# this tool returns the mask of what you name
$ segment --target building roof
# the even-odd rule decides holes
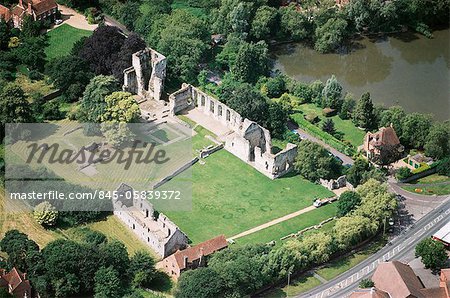
[[[0,4],[0,19],[2,19],[6,22],[10,22],[9,21],[11,18],[11,14],[10,9]]]
[[[439,240],[448,244],[450,244],[450,220],[449,222],[434,234],[433,235],[432,237],[435,239]],[[449,274],[447,278],[450,280],[450,273],[447,274]]]
[[[399,145],[400,143],[398,136],[397,136],[395,131],[392,126],[387,126],[389,127],[382,127],[378,132],[374,133],[368,133],[369,137],[369,142],[374,146],[392,145],[393,146]]]
[[[379,289],[372,287],[373,288],[365,289],[358,289],[353,292],[349,297],[352,298],[390,298],[389,294]]]
[[[445,289],[441,287],[437,287],[435,288],[425,288],[420,290],[421,293],[427,298],[448,298],[446,294]]]
[[[50,10],[58,7],[56,2],[54,1],[56,0],[32,0],[32,9],[35,11],[36,15],[39,15],[46,12]]]
[[[409,157],[412,160],[416,161],[418,163],[426,163],[433,162],[433,159],[430,157],[425,156],[422,154],[419,153]]]
[[[392,296],[390,297],[412,297],[423,298],[427,297],[420,291],[425,288],[419,279],[411,268],[411,267],[398,261],[393,261],[389,262],[381,263],[377,268],[371,280],[375,283],[375,287],[386,292]]]
[[[0,277],[7,281],[8,285],[11,287],[10,292],[13,292],[21,286],[31,287],[30,286],[30,284],[28,280],[26,280],[26,277],[24,273],[22,273],[14,267],[10,272],[3,275]]]
[[[174,257],[179,268],[182,270],[186,268],[184,260],[187,256],[187,262],[191,263],[196,260],[200,259],[200,257],[210,255],[217,251],[227,247],[228,245],[227,241],[224,235],[220,235],[220,236],[210,239],[195,246],[179,251],[178,251],[169,257]]]

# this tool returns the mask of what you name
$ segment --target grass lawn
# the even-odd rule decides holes
[[[278,298],[289,297],[294,296],[312,289],[320,285],[322,283],[310,273],[311,274],[306,274],[296,279],[292,280],[289,287],[286,286],[282,288],[277,288],[263,295],[263,297],[268,298]]]
[[[92,35],[92,31],[84,30],[75,28],[67,24],[63,24],[47,33],[49,46],[44,50],[47,56],[47,60],[67,55],[69,54],[74,44],[83,37]]]
[[[4,196],[5,192],[3,188],[0,189],[0,240],[8,230],[16,229],[26,234],[42,248],[46,246],[50,242],[54,240],[62,237],[57,233],[53,231],[45,229],[35,221],[31,212],[13,212],[5,210],[5,200],[6,200]],[[15,206],[9,204],[24,204],[19,201],[12,203],[8,201],[8,209]],[[18,206],[18,209],[23,209],[23,206]]]
[[[191,13],[192,14],[197,17],[201,17],[206,16],[204,9],[196,7],[193,7],[189,5],[187,0],[174,0],[171,5],[171,7],[173,10],[177,9],[181,9]]]
[[[411,186],[403,186],[402,188],[407,191],[424,195],[445,195],[450,194],[450,184],[434,184],[436,185],[431,185],[424,187],[418,187],[413,185]]]
[[[210,145],[215,145],[215,143],[211,140],[207,138],[206,137],[206,136],[210,136],[216,138],[217,136],[213,133],[205,128],[197,124],[185,115],[177,115],[177,117],[184,121],[186,123],[192,128],[193,128],[196,133],[191,139],[193,151],[194,151],[194,156],[198,156],[198,150],[200,150]]]
[[[266,243],[274,240],[280,242],[280,238],[299,231],[305,228],[315,225],[328,218],[335,216],[336,212],[336,204],[329,204],[296,217],[252,234],[236,239],[236,244],[259,243]],[[331,222],[330,224],[331,228],[335,223]],[[320,229],[316,231],[322,231]]]
[[[385,240],[379,240],[366,248],[360,251],[347,256],[341,259],[331,262],[321,269],[317,270],[316,273],[327,280],[331,280],[341,274],[360,263],[369,257],[385,245]]]
[[[83,225],[73,228],[69,228],[60,232],[69,238],[76,240],[78,236],[77,230],[82,227],[87,227],[93,230],[98,231],[106,235],[110,240],[115,239],[124,243],[127,249],[129,254],[132,255],[137,251],[142,250],[149,252],[157,259],[159,258],[153,251],[130,230],[115,216],[111,215],[105,220],[100,221]]]
[[[325,188],[293,175],[273,180],[268,178],[230,153],[224,150],[220,150],[206,159],[204,164],[197,163],[192,168],[192,177],[194,182],[192,186],[192,211],[164,211],[189,237],[195,244],[221,234],[231,236],[285,215],[310,206],[314,197],[328,197],[334,194]],[[177,181],[178,176],[164,186],[168,189]]]
[[[437,183],[446,182],[450,181],[450,177],[442,175],[437,174],[433,174],[419,179],[415,181],[410,182],[410,184],[428,184]]]
[[[343,133],[343,140],[349,141],[355,148],[362,144],[365,133],[364,131],[359,129],[353,124],[351,120],[343,120],[337,115],[330,118],[334,121],[336,131]],[[313,104],[301,104],[299,110],[305,115],[309,113],[314,113],[320,118],[320,122],[316,124],[318,127],[322,127],[322,122],[327,118],[322,115],[322,109]]]

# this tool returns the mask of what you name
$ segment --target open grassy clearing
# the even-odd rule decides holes
[[[63,24],[47,33],[48,39],[48,45],[44,52],[47,56],[47,60],[64,56],[69,54],[74,44],[83,37],[90,36],[92,33],[92,31],[84,30],[75,28],[67,24]]]
[[[192,211],[168,211],[164,212],[186,233],[195,244],[221,234],[231,236],[304,208],[310,205],[314,197],[328,197],[334,194],[323,187],[303,179],[299,176],[292,175],[278,179],[271,180],[227,151],[222,150],[205,159],[205,164],[196,163],[192,168],[192,177],[194,182],[192,186]],[[177,181],[178,176],[164,186],[169,189],[171,185]]]
[[[205,13],[204,9],[190,6],[187,0],[174,0],[171,5],[171,7],[173,10],[178,9],[184,10],[192,14],[197,17],[206,17],[206,13]]]
[[[286,286],[282,288],[277,288],[263,295],[262,297],[269,298],[281,298],[294,296],[312,289],[320,285],[322,283],[318,279],[314,277],[312,273],[308,273],[301,276],[292,280],[289,287]]]
[[[18,211],[24,209],[23,203],[19,201],[16,202],[8,201],[8,208],[6,205],[5,191],[2,187],[0,190],[0,240],[8,230],[16,229],[26,234],[42,248],[55,239],[62,238],[62,236],[53,231],[45,229],[35,221],[31,212],[14,212],[8,211],[17,206]]]
[[[336,131],[343,133],[343,140],[349,141],[355,148],[362,144],[365,133],[364,131],[359,129],[353,124],[351,120],[343,120],[337,115],[328,118],[333,120],[335,127]],[[320,122],[315,124],[320,128],[323,122],[326,117],[322,115],[322,109],[313,104],[303,104],[299,106],[298,110],[304,114],[302,115],[306,115],[310,113],[314,113],[320,118]]]
[[[196,134],[191,138],[192,147],[194,156],[198,156],[198,150],[200,150],[206,147],[211,145],[215,145],[215,143],[211,140],[206,137],[208,136],[212,136],[210,137],[216,138],[217,136],[213,133],[205,128],[196,124],[196,123],[186,116],[184,115],[177,115],[178,119],[179,118],[187,124],[192,128],[193,128]]]
[[[445,195],[450,194],[450,183],[446,183],[448,184],[438,184],[426,186],[422,187],[422,186],[418,187],[413,185],[411,186],[403,186],[402,188],[407,191],[419,194],[426,195]]]
[[[124,243],[126,247],[129,254],[132,255],[139,250],[143,250],[148,252],[152,254],[155,259],[159,258],[154,252],[129,229],[115,216],[111,215],[107,217],[107,219],[72,228],[66,229],[60,232],[69,238],[76,240],[79,236],[78,230],[81,228],[86,227],[92,230],[98,231],[106,235],[110,241],[114,239]]]
[[[236,239],[236,244],[259,243],[266,243],[274,240],[281,244],[280,238],[299,231],[305,228],[318,224],[322,221],[336,215],[336,204],[329,204],[293,218],[249,235]],[[331,228],[334,224],[331,221]],[[316,231],[322,231],[320,229]]]
[[[411,182],[408,183],[413,184],[428,184],[446,182],[450,182],[450,177],[442,175],[437,174],[433,174],[428,176],[427,176]]]

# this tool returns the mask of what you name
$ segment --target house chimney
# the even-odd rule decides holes
[[[184,264],[184,268],[187,268],[188,266],[188,257],[185,255],[184,254],[183,260]]]
[[[28,14],[31,15],[32,15],[32,13],[31,0],[29,0],[28,3]]]

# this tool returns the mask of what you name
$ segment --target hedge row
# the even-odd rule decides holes
[[[343,143],[337,139],[333,136],[321,130],[320,128],[304,119],[302,115],[296,114],[291,115],[291,119],[297,123],[301,128],[310,134],[318,138],[327,144],[339,151],[347,155],[351,156],[355,154],[355,149],[352,147]]]

